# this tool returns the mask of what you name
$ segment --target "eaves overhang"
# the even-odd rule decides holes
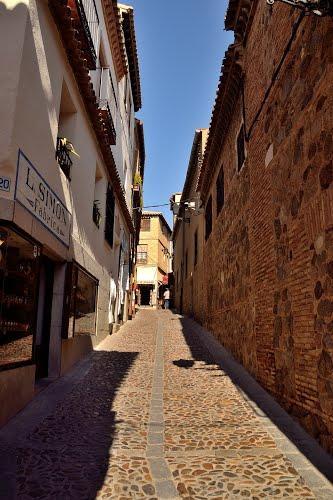
[[[242,55],[242,47],[238,44],[231,44],[225,54],[225,57],[222,64],[221,74],[218,87],[215,103],[213,108],[208,137],[203,159],[197,187],[197,191],[200,191],[202,201],[205,202],[209,189],[210,182],[218,164],[220,155],[226,135],[234,113],[235,105],[239,95],[243,82]]]
[[[104,121],[100,110],[98,104],[91,80],[87,63],[82,50],[80,41],[73,23],[73,15],[70,0],[49,0],[49,7],[59,31],[69,62],[71,66],[86,110],[93,129],[105,163],[109,174],[110,182],[114,190],[117,201],[129,231],[134,234],[134,228],[132,218],[127,205],[125,194],[109,143]]]
[[[123,76],[127,74],[127,65],[125,49],[123,41],[122,33],[121,18],[116,0],[102,0],[102,4],[103,8],[105,21],[114,64],[117,80],[120,81]]]
[[[137,130],[138,142],[139,149],[140,155],[140,165],[142,168],[142,170],[144,170],[145,162],[145,148],[144,133],[144,129],[143,122],[140,120],[136,119],[135,121]]]
[[[122,24],[127,57],[130,76],[134,107],[135,112],[139,111],[142,106],[141,91],[140,74],[135,30],[134,19],[134,12],[132,7],[128,6],[120,5],[122,16]]]
[[[225,29],[228,31],[234,31],[235,35],[235,41],[239,42],[245,39],[247,31],[249,26],[249,22],[253,17],[254,11],[257,5],[258,0],[230,0],[228,6],[225,18]]]
[[[142,219],[156,217],[160,218],[160,219],[163,223],[167,229],[170,235],[172,234],[172,231],[162,212],[148,211],[143,211],[142,214]]]
[[[187,171],[184,185],[180,201],[180,205],[187,201],[194,183],[192,182],[196,182],[195,190],[197,186],[197,179],[195,179],[195,173],[201,168],[202,156],[202,138],[203,130],[207,129],[196,129],[192,145],[189,163]],[[179,229],[180,223],[179,217],[177,217],[173,228],[172,239],[176,238]]]

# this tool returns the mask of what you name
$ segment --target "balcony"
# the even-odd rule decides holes
[[[142,179],[141,175],[137,172],[134,177],[133,181],[132,190],[132,202],[133,208],[138,208],[142,207]]]
[[[77,13],[77,22],[81,26],[77,26],[79,36],[81,40],[89,69],[92,70],[96,69],[96,62],[99,51],[100,35],[99,19],[95,2],[95,0],[72,0],[75,4]]]
[[[113,85],[111,74],[109,68],[100,68],[100,78],[99,95],[98,104],[102,114],[104,125],[107,135],[109,145],[113,145],[116,144],[116,134],[115,121],[117,109],[116,101],[116,97]]]
[[[101,212],[99,206],[99,200],[94,200],[93,205],[93,221],[97,227],[98,229],[100,226],[100,225],[102,217]]]
[[[70,173],[71,167],[73,163],[70,157],[69,151],[63,141],[63,138],[59,137],[57,139],[56,155],[56,159],[60,167],[68,179],[70,180]]]

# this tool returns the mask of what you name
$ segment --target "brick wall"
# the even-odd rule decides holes
[[[270,85],[272,75],[283,55],[300,12],[277,3],[271,11],[264,1],[258,3],[244,49],[243,66],[245,74],[245,124],[251,135],[247,144],[247,159],[240,173],[236,172],[235,142],[242,116],[240,95],[226,136],[210,187],[213,200],[213,228],[211,236],[204,246],[202,259],[184,286],[184,309],[187,313],[191,307],[196,318],[213,332],[221,342],[301,423],[327,449],[333,453],[333,112],[333,20],[308,16],[301,21],[265,104],[262,100]],[[225,205],[217,218],[215,205],[215,180],[222,163],[225,171]],[[254,125],[253,120],[260,108],[261,112]]]

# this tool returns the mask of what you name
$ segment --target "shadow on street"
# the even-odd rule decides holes
[[[189,369],[190,368],[195,369],[195,361],[204,362],[206,366],[199,368],[212,371],[211,377],[225,376],[229,377],[244,399],[258,417],[269,419],[281,432],[329,481],[333,482],[333,478],[332,459],[316,440],[309,435],[279,404],[270,394],[265,391],[245,369],[233,359],[231,354],[227,355],[228,359],[223,362],[224,355],[216,352],[216,357],[212,355],[199,339],[197,334],[193,332],[193,323],[191,319],[183,317],[180,320],[182,327],[182,332],[185,340],[190,350],[193,359],[189,360],[176,360],[172,363],[181,368]],[[215,365],[215,370],[209,367],[210,365]],[[221,374],[217,375],[216,370],[220,370]],[[251,405],[252,401],[256,405]],[[223,346],[220,347],[222,352]]]
[[[76,499],[94,499],[103,484],[108,468],[109,456],[117,429],[118,423],[116,413],[112,408],[114,399],[118,391],[138,354],[134,352],[100,351],[92,354],[92,365],[85,377],[78,382],[71,391],[41,423],[15,448],[17,460],[16,475],[16,491],[12,498],[31,497],[35,498]]]

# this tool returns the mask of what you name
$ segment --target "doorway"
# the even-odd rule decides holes
[[[152,304],[151,299],[152,301],[152,294],[154,287],[154,285],[140,285],[140,305],[143,306],[151,306]]]
[[[42,255],[41,259],[39,287],[37,323],[35,346],[36,376],[36,380],[48,377],[49,352],[50,338],[51,319],[53,295],[54,275],[54,265],[53,261]]]

